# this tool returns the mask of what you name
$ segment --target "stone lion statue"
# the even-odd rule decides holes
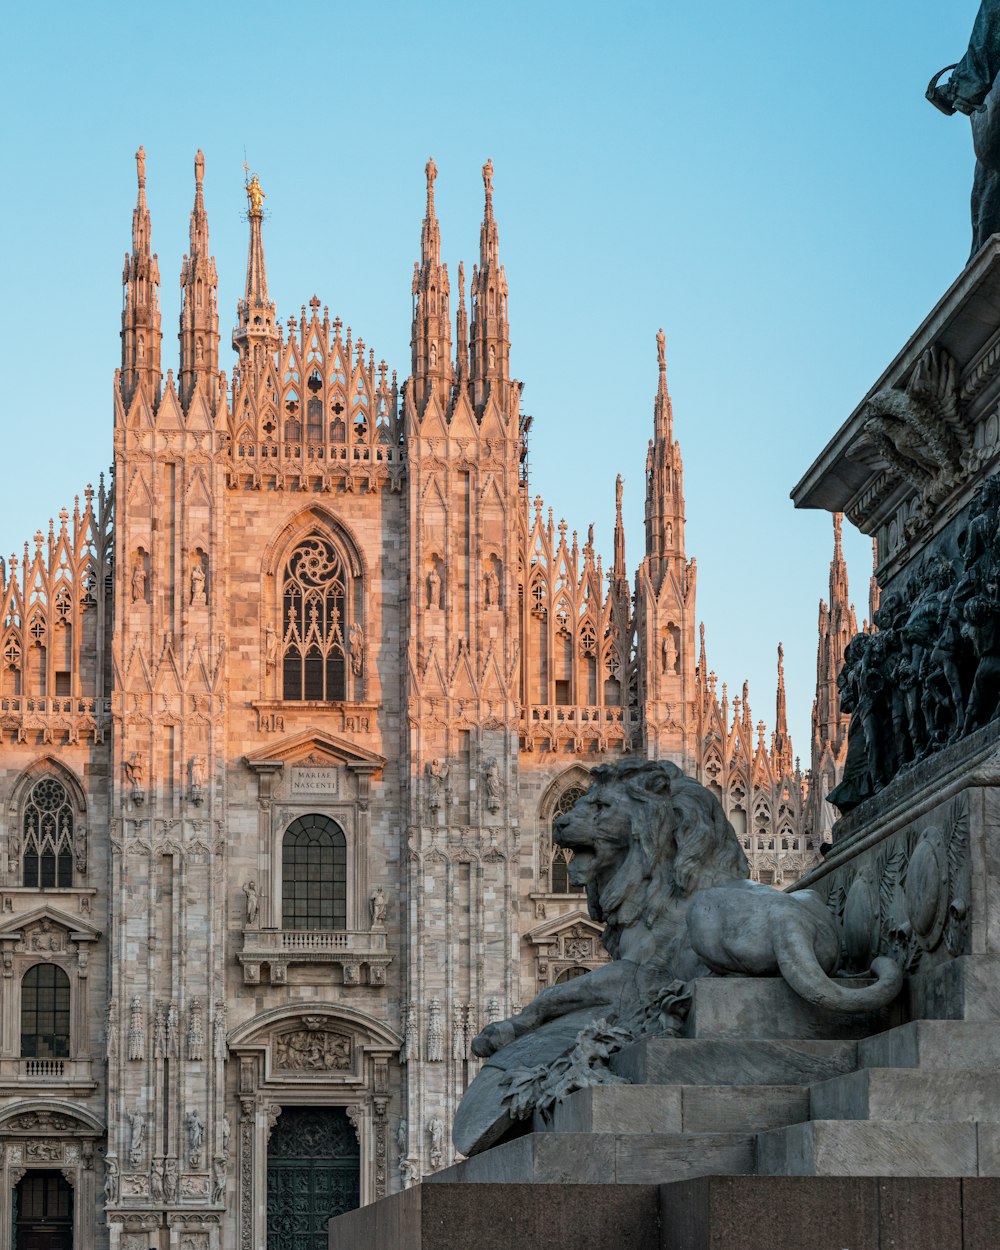
[[[632,1024],[635,1033],[664,1030],[637,1025],[677,982],[711,974],[782,975],[794,991],[809,1002],[833,1011],[866,1012],[890,1002],[901,989],[902,973],[893,960],[876,959],[871,970],[878,979],[872,986],[851,989],[832,981],[841,950],[836,927],[824,903],[810,890],[787,895],[748,880],[747,859],[714,794],[672,764],[632,758],[594,769],[589,791],[553,825],[554,840],[574,853],[568,869],[571,883],[587,892],[590,915],[606,925],[602,941],[614,961],[575,979],[543,990],[518,1016],[489,1024],[472,1041],[473,1052],[487,1061],[464,1097],[454,1122],[456,1148],[467,1155],[486,1149],[510,1133],[516,1126],[505,1105],[513,1073],[552,1063],[574,1048],[582,1031],[609,1020]]]

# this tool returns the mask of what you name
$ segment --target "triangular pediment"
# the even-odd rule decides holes
[[[101,931],[78,916],[71,915],[51,905],[46,904],[23,914],[6,916],[0,926],[0,941],[5,939],[9,940],[40,928],[47,922],[49,926],[63,930],[69,939],[75,941],[96,941],[101,937]]]
[[[323,731],[313,729],[288,737],[271,746],[249,754],[244,758],[247,765],[252,771],[273,771],[289,765],[303,764],[307,761],[328,766],[342,765],[359,772],[380,772],[387,762],[385,758],[354,743]]]
[[[542,923],[525,934],[525,940],[535,944],[550,944],[569,929],[579,926],[587,930],[588,934],[598,937],[603,933],[605,925],[594,921],[583,909],[576,909],[565,914]]]

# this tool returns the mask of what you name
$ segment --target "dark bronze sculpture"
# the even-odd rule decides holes
[[[941,549],[931,553],[902,589],[889,592],[875,615],[876,632],[859,634],[848,644],[838,683],[842,709],[851,715],[844,777],[827,799],[846,812],[885,786],[897,773],[1000,716],[1000,476],[984,483],[970,507],[968,525],[958,543],[958,554],[950,556]]]
[[[960,111],[971,118],[975,153],[977,160],[972,197],[973,256],[994,233],[1000,232],[1000,110],[993,87],[1000,69],[1000,0],[983,0],[975,22],[968,50],[960,62],[939,72],[927,88],[927,99],[948,116]],[[954,71],[946,83],[939,85],[939,80],[949,69]]]

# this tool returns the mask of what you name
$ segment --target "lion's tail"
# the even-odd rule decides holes
[[[832,1012],[859,1013],[877,1010],[894,1000],[902,988],[903,974],[898,964],[888,957],[875,958],[871,970],[878,980],[868,987],[849,988],[828,976],[815,956],[809,936],[794,925],[791,930],[775,934],[775,950],[780,971],[791,988],[806,1001]]]

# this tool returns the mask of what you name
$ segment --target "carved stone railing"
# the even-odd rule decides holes
[[[107,698],[60,696],[21,695],[0,697],[0,733],[16,733],[20,740],[29,730],[42,731],[45,742],[53,741],[57,733],[67,733],[71,742],[77,741],[81,732],[93,735],[95,740],[102,740],[111,720],[111,700]]]
[[[71,1089],[89,1090],[95,1087],[91,1061],[86,1059],[52,1058],[2,1058],[0,1062],[0,1090],[7,1092],[12,1088],[46,1086],[58,1087],[61,1093]]]
[[[268,965],[271,984],[285,984],[288,964],[320,963],[340,964],[345,985],[363,984],[362,969],[366,970],[365,976],[367,984],[382,987],[385,983],[385,969],[391,961],[385,929],[370,930],[246,929],[243,935],[243,946],[238,956],[243,969],[245,984],[260,983],[262,967]]]
[[[531,725],[547,725],[568,724],[609,726],[610,725],[630,725],[638,722],[638,714],[636,710],[619,706],[589,706],[551,705],[549,706],[533,706],[527,709],[527,719]]]

